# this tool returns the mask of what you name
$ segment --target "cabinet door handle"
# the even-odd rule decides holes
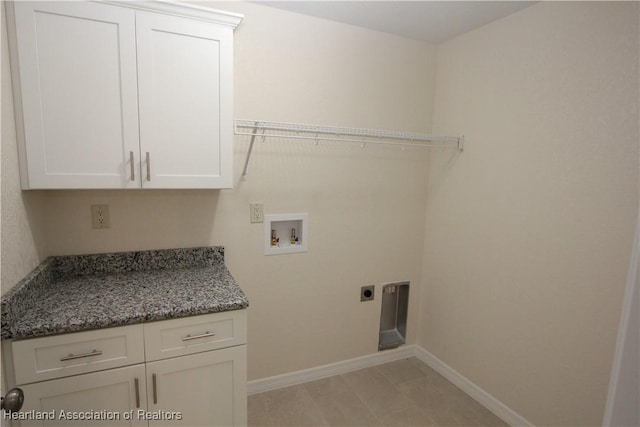
[[[146,152],[146,180],[149,181],[150,181],[151,177],[150,172],[150,153],[148,152]]]
[[[156,374],[152,374],[152,379],[153,397],[153,403],[156,404],[157,404],[157,389],[156,378]]]
[[[135,391],[135,396],[136,404],[136,408],[140,408],[140,402],[139,385],[139,381],[137,377],[134,379]]]
[[[197,335],[192,336],[190,335],[189,334],[182,338],[182,341],[188,341],[202,338],[215,336],[216,334],[213,332],[206,331],[205,333]]]
[[[131,181],[135,181],[135,177],[134,160],[134,152],[132,151],[130,151],[130,157],[129,155],[130,165],[130,179]]]
[[[101,355],[103,351],[99,351],[94,349],[93,351],[86,353],[79,354],[75,355],[73,354],[69,354],[68,356],[60,358],[61,363],[62,362],[72,360],[89,357]]]

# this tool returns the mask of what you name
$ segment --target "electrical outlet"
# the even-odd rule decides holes
[[[264,216],[263,203],[250,203],[250,222],[253,223],[263,223],[264,221]]]
[[[375,285],[371,285],[369,286],[362,286],[361,289],[360,294],[361,298],[361,302],[374,300],[375,289]]]
[[[109,210],[109,206],[105,204],[101,205],[91,205],[92,229],[106,229],[110,228]]]

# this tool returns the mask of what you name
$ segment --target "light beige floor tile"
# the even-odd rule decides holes
[[[488,410],[488,414],[484,413],[478,420],[477,426],[492,427],[509,427],[509,424],[505,422],[501,419],[489,411]]]
[[[375,368],[393,384],[396,385],[426,376],[426,374],[415,362],[416,358],[410,358],[387,363],[378,366]]]
[[[374,367],[353,372],[342,375],[345,380],[367,407],[375,416],[380,416],[392,412],[408,408],[411,402],[387,379]]]
[[[358,390],[373,388],[387,387],[391,383],[379,373],[376,367],[372,367],[355,371],[340,375],[351,388]]]
[[[314,400],[331,426],[375,426],[379,424],[376,418],[367,407],[354,392],[348,391],[335,394],[328,394],[314,398]]]
[[[424,365],[426,369],[422,371],[426,374],[422,377],[418,378],[413,381],[422,381],[426,386],[428,390],[434,389],[442,393],[454,395],[462,395],[466,396],[467,395],[463,392],[455,385],[434,370]]]
[[[340,393],[351,389],[343,377],[339,375],[336,376],[330,377],[302,384],[302,385],[309,393],[312,398]]]
[[[401,384],[398,388],[404,395],[428,414],[437,425],[448,426],[478,426],[482,425],[491,426],[505,426],[504,422],[448,381],[445,385],[438,377],[425,378]]]
[[[405,409],[388,414],[380,419],[383,426],[404,427],[434,427],[438,425],[433,421],[429,415],[416,406],[413,405]]]
[[[445,378],[415,358],[410,358],[333,377],[256,395],[249,397],[249,425],[258,427],[277,426],[410,426],[420,427],[441,426],[489,426],[504,427],[505,423]]]
[[[295,426],[299,427],[308,426],[327,426],[329,425],[309,394],[303,386],[295,386],[264,393],[267,410],[267,415],[266,419],[269,425],[274,426]]]
[[[267,404],[266,402],[265,393],[254,395],[248,397],[248,425],[251,426],[256,426],[256,427],[269,425]]]
[[[456,397],[450,406],[450,411],[455,414],[461,420],[462,425],[477,426],[506,426],[508,425],[468,395],[464,394]]]
[[[412,364],[427,375],[431,375],[435,374],[440,375],[433,369],[417,358],[413,357],[408,359],[411,364]]]
[[[429,415],[430,419],[434,421],[436,425],[459,425],[458,419],[451,413],[450,409],[456,402],[455,397],[450,394],[443,391],[441,386],[433,386],[427,377],[402,384],[398,387],[399,391],[411,401],[415,405],[419,407]]]
[[[425,377],[404,383],[397,386],[398,390],[415,404],[419,406],[428,407],[433,404],[441,406],[447,404],[447,398],[452,398],[447,392],[437,379],[435,382],[432,378]]]

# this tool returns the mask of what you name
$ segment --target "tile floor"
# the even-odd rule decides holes
[[[320,380],[250,396],[248,402],[250,426],[394,426],[506,426],[506,424],[439,374],[415,358],[409,358]]]

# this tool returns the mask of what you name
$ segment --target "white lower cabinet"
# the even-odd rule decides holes
[[[240,346],[154,362],[147,363],[147,395],[149,412],[153,414],[157,411],[177,411],[182,414],[181,420],[173,419],[150,421],[149,426],[239,426],[247,424],[246,363],[246,353],[245,346]]]
[[[33,418],[40,417],[48,418],[38,420],[34,419],[21,421],[21,426],[27,427],[54,426],[146,426],[148,421],[137,418],[137,409],[146,410],[145,387],[145,364],[92,373],[20,386],[25,394],[25,401],[21,412],[27,416],[32,410]],[[96,417],[105,418],[104,420],[89,420]]]
[[[246,310],[239,310],[143,324],[12,342],[10,353],[13,381],[8,381],[23,390],[25,397],[24,406],[14,419],[14,424],[25,427],[80,426],[187,426],[191,427],[242,426],[247,425]],[[114,351],[113,342],[144,343],[144,359],[138,350]],[[100,370],[101,363],[109,367]],[[119,361],[121,367],[112,366]],[[37,378],[52,378],[43,381]]]

